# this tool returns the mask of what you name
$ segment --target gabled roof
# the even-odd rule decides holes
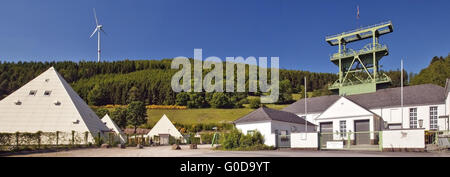
[[[340,96],[336,95],[327,95],[329,96],[324,96],[309,98],[307,98],[307,109],[308,113],[320,113],[327,109],[330,106],[340,98]],[[305,110],[305,101],[304,99],[301,99],[281,110],[297,114],[304,114]]]
[[[172,123],[165,114],[161,117],[161,118],[150,131],[147,135],[151,137],[156,136],[154,135],[158,136],[160,134],[169,134],[174,137],[177,138],[181,138],[182,136],[181,134]]]
[[[395,107],[401,105],[401,90],[400,86],[395,88],[389,88],[377,90],[376,92],[344,96],[348,99],[359,105],[363,106],[367,109],[371,109],[387,107]],[[407,86],[403,88],[404,92],[404,96],[403,100],[404,102],[404,106],[413,105],[439,104],[443,104],[445,101],[445,88],[432,84],[423,84],[421,85]],[[307,100],[307,104],[308,113],[319,113],[324,111],[336,101],[341,97],[337,95],[331,95],[329,96],[324,96],[309,98]],[[304,114],[304,98],[294,103],[283,109],[283,111],[286,111],[297,114]]]
[[[252,122],[267,121],[274,120],[278,121],[285,122],[300,124],[305,124],[305,119],[300,117],[295,114],[289,112],[272,109],[264,107],[261,107],[250,113],[242,117],[235,121],[233,122],[236,123],[247,123]],[[309,122],[308,122],[309,125],[315,125]]]
[[[444,88],[440,86],[431,84],[423,84],[421,85],[407,86],[403,88],[403,101],[404,106],[413,105],[441,104],[445,103],[444,92]],[[364,107],[369,109],[387,107],[394,107],[401,106],[401,88],[399,87],[393,88],[381,89],[373,93],[370,93],[346,96],[347,98],[360,105]]]
[[[2,100],[0,102],[0,132],[35,132],[39,131],[46,132],[56,132],[54,131],[68,132],[75,131],[80,132],[84,132],[88,131],[92,133],[103,131],[108,131],[108,129],[84,101],[70,86],[58,72],[52,67],[47,70]]]
[[[338,118],[352,116],[374,115],[378,116],[378,115],[366,108],[358,104],[343,96],[344,97],[341,97],[329,107],[319,115],[316,119],[319,120],[319,119]]]

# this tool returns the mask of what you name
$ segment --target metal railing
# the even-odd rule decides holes
[[[388,24],[392,24],[392,22],[390,21],[386,21],[384,22],[383,22],[376,24],[364,27],[359,28],[352,30],[344,32],[339,34],[331,35],[326,36],[326,40],[343,35],[353,33],[359,31],[365,30],[371,28],[384,25]]]
[[[387,45],[375,44],[375,47],[372,47],[373,44],[368,44],[363,48],[357,51],[356,51],[352,49],[346,49],[346,51],[342,51],[341,53],[335,53],[331,56],[331,60],[338,58],[341,58],[353,56],[365,54],[374,52],[375,51],[388,50]]]
[[[319,149],[326,150],[365,150],[382,151],[382,131],[367,131],[365,132],[319,132]]]
[[[439,131],[429,130],[430,131],[425,131],[425,144],[434,144],[440,146],[444,146],[448,148],[450,148],[450,131],[448,130]]]
[[[68,132],[54,131],[56,132],[42,132],[30,133],[26,132],[6,133],[0,133],[0,151],[13,151],[28,150],[51,149],[81,147],[85,147],[93,145],[100,145],[106,143],[113,144],[120,141],[119,136],[114,133],[110,132],[78,132],[74,131]]]
[[[290,148],[291,146],[291,139],[290,135],[277,135],[276,142],[277,140],[277,145],[276,143],[277,148]]]

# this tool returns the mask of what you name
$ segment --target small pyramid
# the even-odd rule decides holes
[[[107,113],[101,120],[101,121],[105,123],[106,127],[107,127],[111,130],[110,131],[115,133],[119,137],[120,143],[125,143],[126,141],[125,134],[123,132],[117,125],[109,116]]]
[[[174,137],[177,138],[181,138],[183,137],[181,134],[172,123],[165,114],[162,117],[155,125],[150,131],[147,135],[149,137],[154,137],[155,135],[157,136],[160,134],[169,134]]]
[[[98,132],[110,131],[92,110],[53,67],[47,70],[2,100],[0,102],[0,132],[27,132],[34,133],[39,131],[46,132],[70,132],[75,131],[80,133],[89,132],[93,135],[97,135]]]

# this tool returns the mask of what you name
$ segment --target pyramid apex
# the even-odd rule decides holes
[[[106,114],[101,118],[104,119],[102,118],[107,118],[108,117],[109,119],[109,115],[107,114]]]

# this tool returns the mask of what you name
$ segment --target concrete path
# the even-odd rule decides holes
[[[32,153],[26,154],[26,153],[10,155],[13,157],[450,157],[450,152],[437,152],[433,153],[425,152],[420,153],[418,152],[388,152],[366,151],[309,151],[285,149],[280,150],[258,151],[226,151],[212,150],[210,145],[199,145],[197,149],[189,149],[189,145],[181,145],[182,150],[171,150],[171,146],[146,147],[142,149],[138,149],[133,147],[127,147],[126,149],[112,148],[107,149],[97,148],[81,149],[65,151],[42,153]]]

